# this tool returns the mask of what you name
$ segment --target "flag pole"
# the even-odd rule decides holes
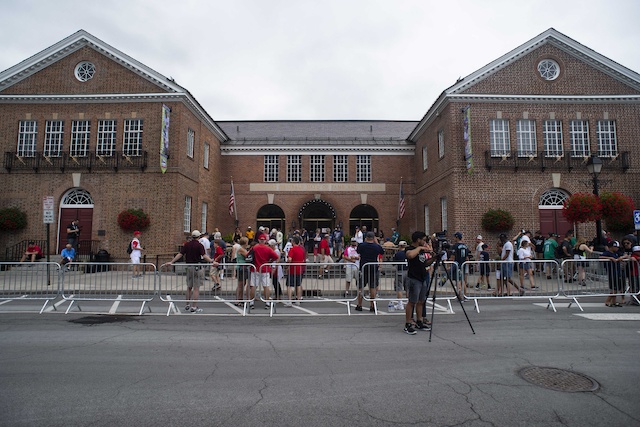
[[[236,228],[237,228],[239,224],[238,220],[237,209],[237,203],[235,199],[235,194],[233,181],[233,177],[232,176],[230,177],[231,181],[231,196],[233,199],[233,208],[235,219],[235,224]]]
[[[401,176],[400,184],[400,188],[398,205],[396,223],[396,227],[398,227],[400,222],[400,213],[401,205],[400,207],[402,196],[402,187],[403,177]]]

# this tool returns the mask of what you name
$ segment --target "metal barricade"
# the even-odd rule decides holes
[[[473,266],[472,272],[467,277],[468,288],[464,289],[465,298],[473,300],[477,311],[479,312],[478,300],[505,297],[520,299],[546,299],[549,307],[556,311],[553,299],[560,297],[560,271],[559,264],[554,260],[536,260],[520,261],[466,261],[463,265],[463,271],[465,266]],[[511,275],[511,282],[502,279],[505,272]]]
[[[260,299],[265,305],[271,317],[277,312],[277,304],[281,304],[285,307],[299,306],[305,302],[332,302],[346,305],[348,315],[351,315],[351,303],[356,300],[358,293],[358,270],[356,264],[347,262],[332,262],[330,263],[278,263],[261,266],[260,272],[254,274],[253,280]],[[269,286],[267,287],[261,286],[266,280]],[[261,274],[260,279],[255,275]]]
[[[60,270],[60,264],[53,262],[4,262],[0,264],[0,300],[6,301],[15,300],[45,300],[40,312],[42,313],[50,301],[54,300],[59,296],[60,288],[60,282],[59,278]],[[52,309],[56,309],[54,304]]]
[[[629,297],[630,301],[640,305],[640,279],[638,275],[639,265],[637,259],[625,259],[615,262],[605,259],[598,259],[588,258],[586,259],[568,259],[563,261],[561,266],[563,277],[561,289],[563,297],[570,299],[568,307],[575,303],[580,310],[584,311],[577,298],[592,297],[623,297]]]
[[[198,289],[197,304],[201,303],[208,304],[216,303],[227,306],[230,310],[217,313],[221,315],[238,314],[245,316],[253,306],[256,294],[251,294],[249,283],[251,272],[255,271],[255,267],[251,264],[224,263],[218,268],[207,264],[165,263],[159,269],[159,296],[161,301],[169,303],[167,315],[181,313],[176,304],[188,306],[191,313],[191,305],[196,298],[191,296],[187,285],[193,281],[201,283]],[[194,313],[200,312],[197,305]]]
[[[128,263],[87,263],[69,262],[61,272],[61,293],[63,300],[71,301],[65,313],[66,315],[74,305],[81,311],[80,301],[113,301],[114,305],[110,308],[110,314],[115,313],[120,302],[137,302],[142,303],[138,314],[142,315],[146,305],[149,311],[152,310],[148,304],[155,296],[157,289],[157,277],[155,265],[150,263],[144,263],[136,264],[137,268],[134,272],[134,264]]]
[[[408,266],[407,262],[402,262],[384,261],[364,264],[361,268],[360,273],[360,279],[365,281],[367,277],[377,282],[375,298],[372,298],[371,291],[369,284],[362,282],[367,286],[358,289],[363,295],[363,299],[373,305],[376,316],[380,310],[379,303],[389,312],[404,311],[404,306],[407,302],[406,287],[405,283]]]

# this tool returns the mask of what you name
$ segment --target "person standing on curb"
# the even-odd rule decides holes
[[[135,231],[133,234],[133,238],[130,244],[132,250],[130,256],[131,261],[133,265],[133,279],[138,278],[142,276],[142,273],[140,271],[140,266],[141,254],[144,249],[142,247],[139,239],[142,233],[139,231]]]
[[[214,262],[205,252],[204,246],[198,240],[202,234],[197,230],[193,230],[191,237],[183,246],[181,250],[170,263],[172,265],[184,256],[186,264],[186,272],[187,292],[186,294],[187,304],[184,310],[193,313],[201,313],[203,310],[198,307],[199,289],[204,280],[204,267],[199,264],[202,259],[212,264],[213,269],[217,267],[218,263]]]
[[[406,248],[406,256],[408,264],[407,279],[407,287],[408,301],[405,307],[405,321],[404,332],[411,335],[416,335],[416,329],[423,330],[430,330],[430,326],[423,320],[423,310],[429,291],[429,276],[428,267],[437,260],[431,246],[427,241],[427,235],[423,232],[417,231],[412,234],[412,244]],[[414,328],[413,319],[414,306],[416,314],[416,322]]]
[[[362,311],[362,302],[363,298],[362,291],[364,287],[368,285],[370,290],[370,311],[375,311],[375,301],[377,288],[379,280],[379,261],[382,257],[384,253],[384,249],[379,244],[375,242],[376,237],[372,231],[365,234],[365,241],[357,246],[357,251],[360,256],[361,279],[358,284],[359,291],[357,301],[356,311]]]

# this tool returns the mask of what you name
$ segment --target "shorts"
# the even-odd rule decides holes
[[[531,270],[532,268],[532,263],[527,261],[525,262],[520,262],[519,268],[520,268],[525,271]]]
[[[265,287],[269,287],[271,283],[271,274],[267,272],[267,273],[252,272],[251,275],[251,281],[250,286],[256,287],[260,286]]]
[[[324,258],[319,261],[324,263],[323,267],[325,267],[326,268],[328,264],[332,264],[333,262],[333,258],[329,255],[325,255]]]
[[[490,276],[490,265],[486,264],[480,264],[479,267],[480,275],[483,276]]]
[[[354,266],[347,266],[345,270],[345,276],[346,282],[352,283],[351,282],[353,281],[358,282],[359,270]]]
[[[513,271],[513,262],[509,262],[507,263],[500,264],[501,270],[501,277],[504,279],[508,279],[512,277]]]
[[[186,280],[188,288],[198,288],[201,286],[204,279],[204,270],[200,267],[191,266],[187,266],[185,270],[186,272]]]
[[[246,266],[237,266],[236,269],[238,282],[243,282],[250,279],[250,267]]]
[[[303,276],[299,274],[289,274],[287,277],[287,281],[286,285],[289,287],[299,287],[301,286],[302,278]]]
[[[139,254],[132,254],[134,253],[130,254],[130,258],[132,263],[135,264],[140,264],[140,260],[141,258]]]
[[[406,290],[407,271],[405,270],[398,270],[396,273],[395,278],[395,282],[394,287],[396,292],[401,292]]]
[[[412,303],[425,302],[428,295],[429,281],[428,277],[423,281],[409,277],[407,277],[407,286],[408,300]]]
[[[359,283],[359,288],[362,288],[368,285],[370,289],[374,289],[378,287],[379,278],[378,273],[378,264],[370,264],[365,266],[362,270],[362,279]]]

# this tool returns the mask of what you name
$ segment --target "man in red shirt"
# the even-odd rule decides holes
[[[220,241],[217,239],[212,242],[214,243],[212,251],[213,253],[213,260],[219,264],[222,263],[225,254],[224,250],[220,244]],[[211,268],[211,277],[214,283],[212,287],[212,291],[215,291],[221,288],[220,277],[220,272],[219,268]]]
[[[41,249],[35,242],[29,240],[28,245],[26,252],[23,255],[20,261],[20,262],[24,262],[28,257],[30,262],[34,262],[37,260],[41,259],[43,256]]]
[[[292,239],[292,246],[288,253],[287,262],[293,264],[289,266],[289,273],[287,279],[288,300],[291,301],[294,288],[296,293],[296,296],[298,301],[302,299],[302,288],[301,283],[305,270],[305,266],[299,264],[304,264],[306,261],[306,251],[301,245],[302,239],[298,236],[294,236]],[[291,302],[287,302],[283,305],[291,307]]]
[[[319,265],[318,274],[318,279],[323,279],[325,274],[330,273],[327,269],[329,263],[333,263],[333,259],[331,258],[330,251],[330,247],[329,243],[330,235],[328,234],[324,234],[319,246],[320,262],[325,264]]]
[[[252,274],[251,284],[256,288],[261,285],[263,294],[263,299],[267,302],[270,298],[271,267],[270,263],[279,260],[279,256],[272,248],[267,245],[268,236],[263,233],[258,236],[258,244],[252,248],[255,270]],[[270,309],[270,303],[266,302],[265,309]]]
[[[194,313],[199,313],[203,311],[198,307],[199,289],[204,279],[204,266],[199,265],[202,259],[212,263],[212,267],[216,268],[218,264],[211,259],[206,253],[203,245],[198,240],[201,234],[198,230],[194,230],[190,238],[183,246],[181,250],[170,263],[171,265],[184,256],[187,265],[186,269],[187,291],[186,297],[187,303],[185,310]]]

